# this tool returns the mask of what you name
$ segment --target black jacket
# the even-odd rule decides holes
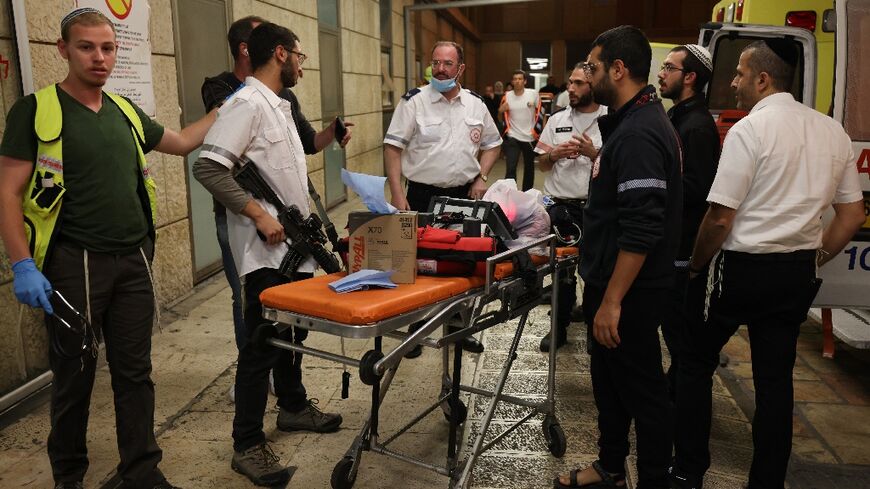
[[[683,200],[679,141],[653,86],[647,86],[620,109],[600,118],[598,122],[604,143],[598,159],[593,165],[587,204],[584,213],[584,230],[580,274],[589,286],[605,288],[612,274],[619,250],[646,254],[646,259],[632,287],[664,288],[672,285],[674,273],[673,263],[677,253]]]
[[[720,138],[713,118],[706,106],[703,94],[699,94],[676,105],[669,110],[668,114],[680,138],[683,157],[683,210],[682,231],[677,260],[685,263],[690,259],[699,227],[708,207],[707,198],[717,170],[720,153]],[[678,269],[688,268],[681,265]]]
[[[237,79],[233,72],[224,72],[217,76],[205,79],[201,89],[202,99],[207,112],[223,104],[226,99],[242,87],[243,81]],[[295,95],[288,88],[283,88],[277,95],[291,103],[292,116],[302,143],[305,154],[316,154],[315,137],[317,132],[302,114],[300,105]],[[225,214],[225,208],[214,198],[214,213],[219,214]]]
[[[485,104],[490,114],[494,121],[498,122],[498,109],[501,99],[495,96],[491,97],[483,95],[481,98]]]
[[[243,81],[238,80],[232,72],[225,72],[213,78],[206,78],[201,88],[202,98],[207,112],[215,107],[220,105],[243,85]],[[317,132],[306,119],[302,112],[298,100],[293,92],[284,87],[277,95],[290,102],[292,107],[292,116],[302,143],[305,154],[311,155],[317,153],[314,140]]]

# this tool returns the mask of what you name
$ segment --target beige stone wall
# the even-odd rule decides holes
[[[340,0],[344,117],[355,124],[352,140],[346,150],[346,166],[349,170],[379,175],[383,173],[379,2],[375,0]],[[159,301],[165,305],[189,293],[192,287],[191,243],[186,175],[183,158],[153,153],[148,158],[158,184],[158,243],[154,266],[156,289]],[[48,369],[46,339],[40,314],[27,308],[22,311],[22,326],[18,327],[19,308],[12,292],[11,274],[5,253],[0,253],[0,396]],[[306,116],[315,128],[322,127],[318,26],[316,2],[308,0],[238,0],[233,2],[232,19],[257,15],[290,28],[300,37],[302,51],[309,55],[303,77],[294,89]],[[152,67],[158,120],[167,127],[178,130],[180,115],[170,0],[150,0],[151,14]],[[61,15],[74,6],[74,0],[26,0],[34,83],[37,88],[62,80],[66,73],[66,66],[54,47]],[[404,71],[403,6],[412,4],[414,0],[393,0],[393,71],[396,102],[406,89]],[[8,2],[0,2],[0,52],[6,60],[13,50]],[[9,80],[0,80],[0,106],[4,114],[18,96],[18,72],[11,69]],[[323,157],[316,155],[307,157],[309,173],[318,191],[323,192]]]
[[[184,158],[154,153],[147,157],[158,185],[157,226],[158,242],[154,265],[154,276],[158,300],[162,305],[174,301],[188,293],[192,287],[191,249]],[[26,308],[22,312],[13,295],[8,259],[4,253],[0,253],[0,395],[10,391],[48,369],[47,354],[47,338],[40,313]],[[157,120],[169,128],[180,130],[180,117],[170,0],[150,0],[151,12],[150,33],[152,45],[152,66],[155,97],[157,101]],[[26,10],[34,84],[37,89],[62,80],[67,72],[66,64],[59,55],[54,44],[59,35],[59,23],[62,15],[75,6],[74,0],[26,0]],[[0,106],[4,115],[0,133],[5,123],[5,114],[18,95],[19,77],[16,59],[8,80],[0,80]],[[11,13],[8,2],[0,2],[0,54],[6,60],[15,49],[10,26]],[[23,319],[19,328],[19,313]]]

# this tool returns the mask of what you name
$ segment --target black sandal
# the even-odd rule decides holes
[[[625,481],[625,473],[610,473],[604,470],[598,461],[594,461],[591,466],[601,478],[602,480],[594,483],[580,485],[576,476],[584,469],[575,469],[569,472],[569,485],[565,485],[560,482],[560,478],[558,475],[554,480],[554,489],[601,489],[626,488]]]

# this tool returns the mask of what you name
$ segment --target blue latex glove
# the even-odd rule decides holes
[[[19,261],[12,265],[12,270],[14,274],[14,292],[19,302],[35,307],[40,307],[44,309],[46,313],[53,314],[53,309],[48,298],[53,292],[51,285],[42,273],[37,268],[32,258],[27,258]]]

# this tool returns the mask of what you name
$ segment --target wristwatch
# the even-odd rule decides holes
[[[488,176],[481,173],[479,173],[478,176],[479,177],[486,183],[488,182]]]

